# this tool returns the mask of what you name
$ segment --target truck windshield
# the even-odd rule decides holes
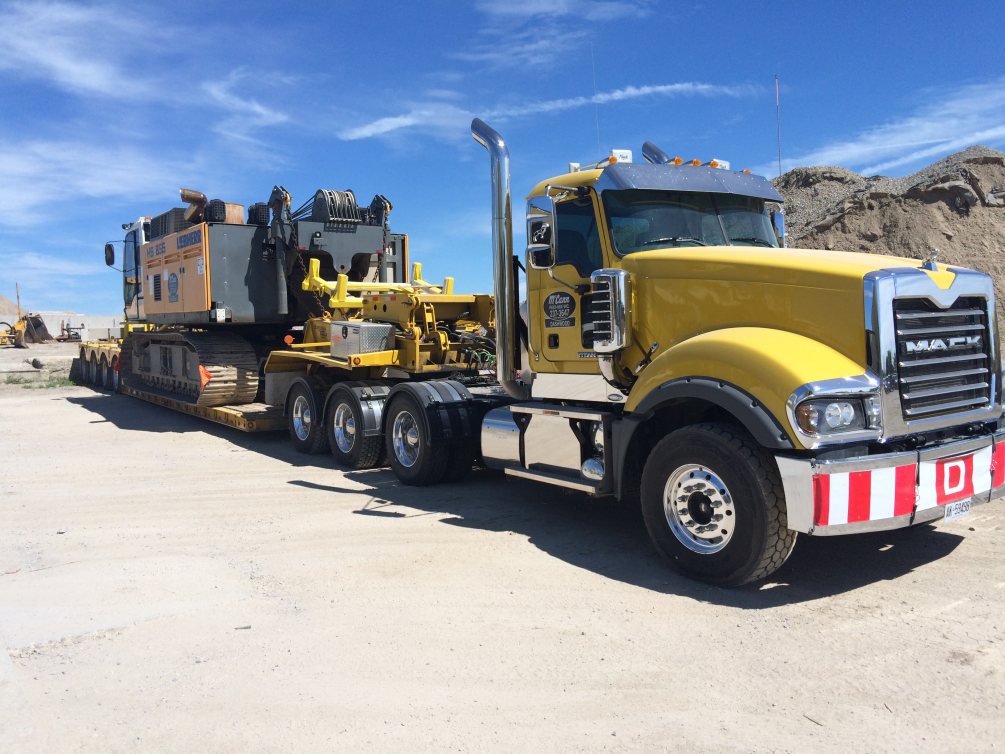
[[[695,192],[677,192],[641,189],[604,191],[603,201],[616,251],[622,255],[649,249],[684,246],[737,245],[777,247],[777,242],[763,200],[736,195]]]

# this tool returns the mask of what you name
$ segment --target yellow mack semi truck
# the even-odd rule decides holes
[[[674,160],[650,142],[643,147],[644,164],[621,155],[541,181],[529,193],[526,204],[527,248],[522,260],[513,254],[509,153],[501,135],[477,118],[471,133],[491,154],[494,295],[455,295],[450,278],[437,287],[413,276],[380,283],[322,270],[322,260],[291,250],[304,269],[296,287],[324,304],[262,359],[258,399],[284,413],[292,441],[307,453],[330,449],[338,463],[357,469],[387,464],[405,484],[432,484],[462,477],[476,462],[516,477],[638,504],[655,547],[686,575],[734,586],[764,578],[786,562],[798,534],[817,536],[892,529],[965,516],[973,506],[998,500],[1005,490],[1005,434],[1002,427],[1001,366],[992,282],[986,275],[937,263],[865,254],[783,248],[769,208],[783,199],[766,179],[718,163]],[[189,341],[226,325],[201,319]],[[526,301],[518,294],[523,273]]]

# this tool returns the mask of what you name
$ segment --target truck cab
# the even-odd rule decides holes
[[[532,312],[529,345],[529,370],[535,374],[532,392],[535,397],[568,398],[576,397],[619,402],[625,397],[601,379],[553,381],[550,375],[601,375],[594,344],[595,326],[590,313],[595,306],[590,277],[599,269],[623,269],[623,259],[632,254],[659,249],[735,246],[778,248],[779,242],[767,204],[783,200],[769,182],[755,175],[728,172],[719,161],[682,166],[679,157],[672,167],[632,164],[628,150],[618,150],[623,159],[611,158],[597,167],[571,172],[539,183],[529,194],[527,205],[527,234],[531,242],[527,257],[528,312]],[[660,344],[635,342],[632,354],[640,360],[654,356]],[[593,387],[592,392],[582,392],[587,384]]]
[[[785,562],[798,533],[817,536],[891,529],[958,517],[1005,494],[1005,433],[1001,432],[1002,383],[994,289],[988,275],[936,262],[861,253],[785,248],[780,216],[770,208],[783,199],[765,178],[698,161],[684,163],[649,148],[650,165],[613,159],[540,181],[527,199],[527,306],[512,338],[505,337],[515,287],[504,268],[508,196],[497,195],[508,186],[508,156],[500,136],[476,119],[472,135],[493,153],[497,319],[504,334],[497,342],[499,379],[514,402],[487,414],[481,437],[485,463],[513,475],[639,503],[655,547],[683,572],[714,583],[739,584],[763,578]]]

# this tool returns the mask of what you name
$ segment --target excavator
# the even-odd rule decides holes
[[[352,281],[403,282],[407,261],[407,236],[391,232],[387,223],[392,204],[378,193],[368,206],[360,206],[351,190],[320,189],[305,203],[294,211],[288,190],[276,185],[267,201],[248,206],[209,199],[201,192],[181,188],[181,199],[189,205],[124,224],[122,264],[126,318],[131,325],[118,356],[90,354],[95,377],[114,369],[119,374],[95,381],[112,382],[200,406],[240,405],[253,402],[259,393],[260,368],[267,355],[310,318],[324,316],[328,310],[320,297],[302,286],[310,264],[331,278],[343,273]],[[105,246],[105,264],[115,266],[115,247],[110,243]]]

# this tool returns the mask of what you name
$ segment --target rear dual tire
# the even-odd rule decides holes
[[[302,380],[294,383],[287,397],[287,416],[288,430],[291,442],[298,451],[308,454],[318,454],[328,450],[328,439],[323,418],[323,396],[315,389]]]
[[[471,470],[474,460],[473,446],[470,441],[447,443],[434,442],[425,409],[411,393],[403,391],[393,395],[385,411],[385,451],[391,468],[402,483],[413,486],[428,486],[444,481],[457,481],[465,477]]]
[[[381,465],[384,455],[384,441],[380,434],[365,436],[365,426],[359,401],[349,388],[335,388],[329,399],[326,420],[326,428],[329,446],[335,461],[341,465],[357,470],[373,468]]]

